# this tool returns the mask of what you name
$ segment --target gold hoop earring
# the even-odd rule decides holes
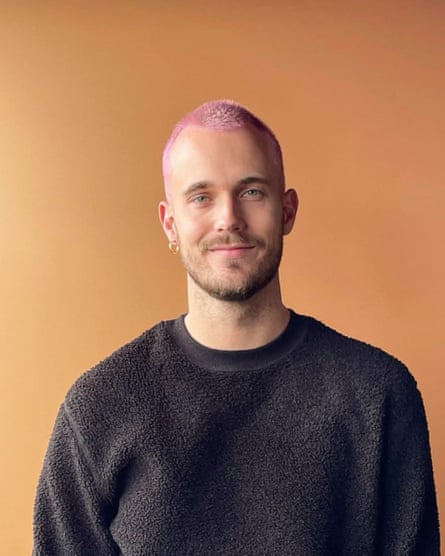
[[[168,243],[168,247],[171,253],[175,255],[178,254],[180,249],[178,243],[177,245],[176,241],[171,241]]]

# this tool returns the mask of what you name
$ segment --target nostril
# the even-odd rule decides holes
[[[234,218],[229,220],[230,219],[220,220],[218,223],[216,227],[218,231],[228,231],[237,230],[235,231],[241,230],[244,226],[242,222],[242,220]]]

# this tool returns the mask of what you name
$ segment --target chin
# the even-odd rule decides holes
[[[277,269],[273,269],[270,273],[262,276],[255,275],[248,280],[237,284],[219,283],[207,283],[193,279],[196,284],[206,293],[215,299],[230,302],[241,302],[249,300],[260,291],[264,289],[272,280],[277,275]]]

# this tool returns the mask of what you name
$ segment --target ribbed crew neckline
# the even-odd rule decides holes
[[[166,323],[168,329],[175,342],[193,364],[212,371],[248,371],[268,367],[289,354],[303,344],[308,327],[308,319],[290,310],[290,316],[289,323],[281,334],[274,340],[258,348],[242,350],[220,350],[210,348],[196,341],[189,333],[184,322],[185,314]]]

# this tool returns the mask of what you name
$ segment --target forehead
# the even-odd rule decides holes
[[[227,131],[220,131],[188,126],[178,137],[170,152],[170,159],[171,181],[174,189],[198,181],[206,181],[217,182],[221,180],[238,180],[252,174],[259,174],[272,180],[275,167],[270,144],[264,135],[256,130],[248,128],[243,128]]]

